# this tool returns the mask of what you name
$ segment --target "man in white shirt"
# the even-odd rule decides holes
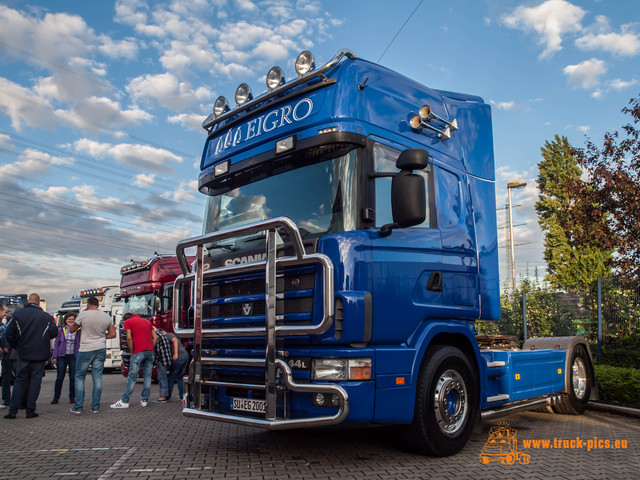
[[[99,300],[95,297],[89,297],[87,301],[87,309],[79,314],[74,323],[68,330],[73,333],[82,327],[82,332],[78,354],[76,361],[75,388],[75,405],[70,409],[71,413],[82,414],[85,391],[84,390],[86,374],[90,365],[93,386],[92,397],[92,413],[99,413],[102,388],[102,379],[104,364],[106,356],[106,339],[115,338],[116,330],[111,318],[108,314],[99,310]]]

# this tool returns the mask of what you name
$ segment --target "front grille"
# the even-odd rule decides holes
[[[249,326],[264,326],[266,311],[265,292],[265,274],[261,273],[229,278],[206,279],[203,288],[203,326],[210,329]],[[316,279],[316,266],[312,265],[287,269],[277,273],[276,282],[276,307],[277,323],[281,325],[311,325],[313,317],[315,283]]]

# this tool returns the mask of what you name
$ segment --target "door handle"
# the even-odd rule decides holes
[[[438,271],[435,271],[431,273],[427,283],[426,290],[430,291],[434,291],[441,292],[442,290],[442,272]]]

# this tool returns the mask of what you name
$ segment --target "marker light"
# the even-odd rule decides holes
[[[285,79],[283,70],[278,66],[273,66],[269,71],[266,78],[266,84],[269,90],[273,90],[281,85],[285,84]]]
[[[229,170],[229,164],[230,164],[229,160],[227,160],[223,162],[216,165],[215,164],[214,171],[214,177],[216,177],[224,174],[228,172]]]
[[[295,136],[291,136],[284,139],[278,140],[275,145],[275,151],[276,155],[290,150],[295,147]]]
[[[242,105],[253,98],[252,94],[251,89],[248,84],[242,82],[238,87],[235,93],[235,100],[238,106]]]
[[[296,60],[295,64],[295,68],[296,72],[299,76],[303,76],[315,69],[315,63],[313,54],[309,50],[305,50],[300,53]]]
[[[227,99],[223,96],[219,96],[214,103],[213,112],[216,116],[216,117],[221,115],[230,110],[230,108]]]

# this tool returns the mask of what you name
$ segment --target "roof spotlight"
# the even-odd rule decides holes
[[[278,66],[273,66],[269,71],[266,78],[266,84],[269,90],[271,91],[285,83],[285,79],[283,70]]]
[[[230,110],[230,108],[227,99],[223,96],[219,96],[214,103],[213,112],[216,116],[217,117],[221,115]]]
[[[238,87],[235,93],[235,100],[238,106],[242,105],[248,101],[252,100],[253,96],[252,95],[251,89],[248,84],[242,82]]]
[[[296,72],[299,76],[303,76],[315,69],[315,62],[313,54],[309,50],[305,50],[298,55],[295,64],[295,68]]]

